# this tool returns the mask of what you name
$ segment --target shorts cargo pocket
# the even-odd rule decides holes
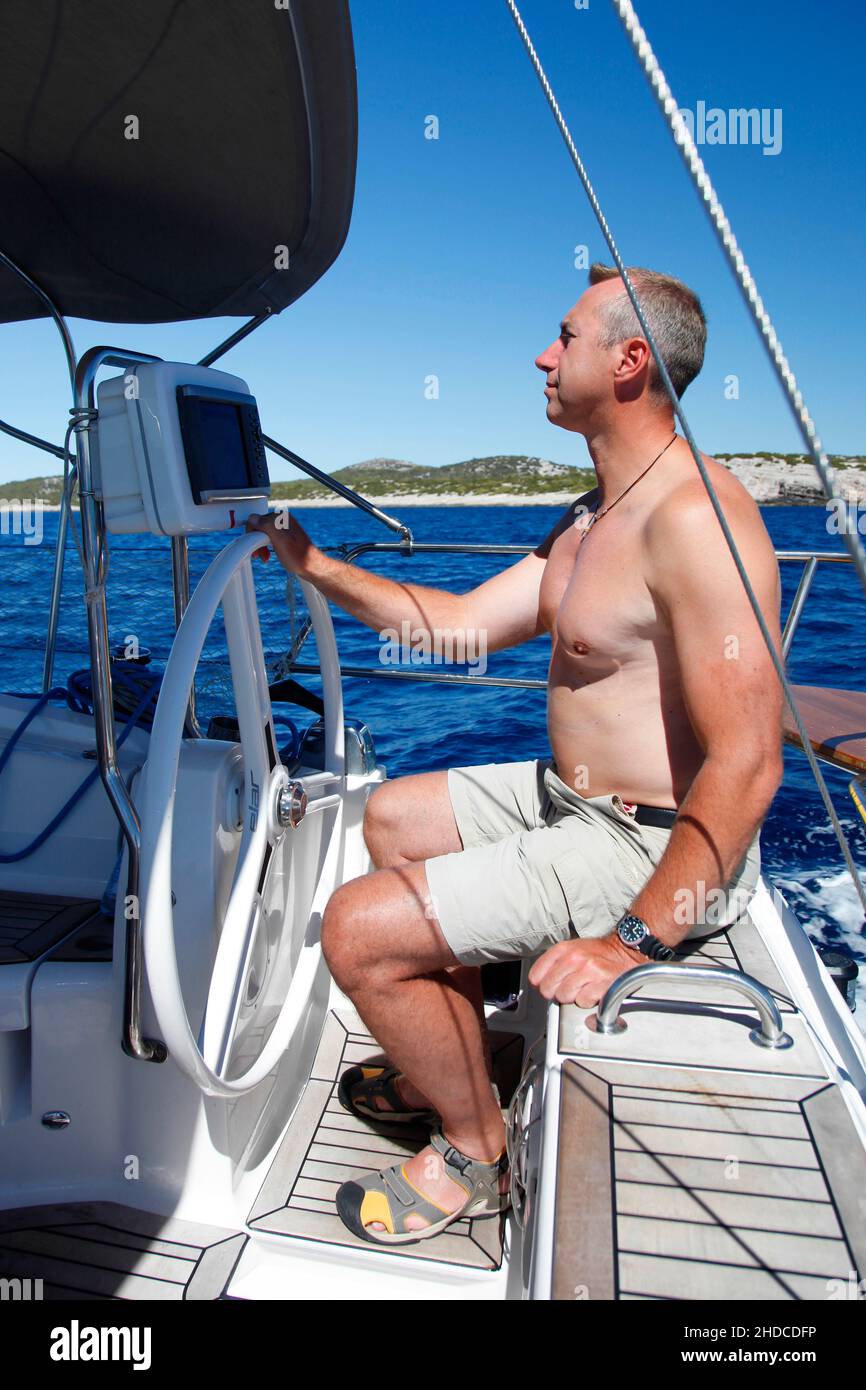
[[[620,917],[634,899],[636,892],[625,865],[617,860],[615,864],[606,855],[603,864],[595,863],[590,846],[575,846],[555,859],[551,865],[566,900],[571,923],[578,937],[596,938],[608,935]],[[606,864],[610,864],[610,872],[606,871]]]

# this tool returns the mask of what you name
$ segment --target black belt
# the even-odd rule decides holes
[[[677,810],[637,804],[634,817],[637,823],[663,828],[672,827],[678,814]]]

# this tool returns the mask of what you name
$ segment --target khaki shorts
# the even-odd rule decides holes
[[[637,824],[617,794],[585,798],[557,777],[552,759],[449,769],[448,788],[464,850],[426,860],[425,867],[433,908],[447,942],[459,962],[476,965],[532,956],[569,937],[601,937],[609,934],[658,864],[672,830]],[[709,891],[677,898],[684,914],[677,920],[693,922],[687,936],[700,937],[733,923],[742,915],[760,874],[760,853],[757,835],[727,889],[723,902]]]

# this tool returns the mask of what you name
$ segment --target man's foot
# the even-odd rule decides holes
[[[438,1129],[433,1132],[430,1146],[411,1159],[361,1179],[344,1182],[336,1193],[336,1208],[343,1222],[354,1235],[376,1244],[401,1245],[432,1238],[459,1220],[493,1216],[507,1209],[509,1203],[507,1165],[504,1149],[493,1158],[471,1156],[459,1150]],[[492,1140],[482,1140],[480,1146],[489,1150],[501,1135]]]
[[[347,1111],[364,1120],[380,1120],[408,1124],[429,1124],[438,1122],[438,1114],[430,1105],[423,1093],[384,1059],[380,1062],[372,1060],[368,1063],[363,1063],[344,1072],[338,1084],[337,1093],[340,1102]]]
[[[454,1214],[466,1203],[466,1190],[448,1175],[444,1158],[438,1150],[429,1145],[402,1165],[402,1172],[409,1184],[445,1214]],[[403,1224],[407,1231],[422,1231],[432,1223],[417,1213],[408,1213]],[[509,1179],[507,1171],[499,1178],[499,1192],[503,1197],[509,1191]],[[385,1232],[384,1223],[373,1221],[366,1228],[375,1232]],[[485,1157],[482,1161],[493,1163],[501,1157],[501,1152],[490,1158]]]
[[[429,1101],[417,1087],[403,1074],[399,1074],[395,1079],[395,1089],[406,1107],[410,1109],[427,1109],[432,1108]]]

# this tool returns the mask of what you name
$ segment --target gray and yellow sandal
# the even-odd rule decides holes
[[[510,1204],[509,1192],[500,1192],[500,1178],[509,1169],[506,1151],[497,1159],[489,1163],[474,1159],[455,1149],[437,1128],[431,1135],[431,1145],[442,1155],[446,1175],[466,1192],[466,1199],[457,1211],[448,1213],[417,1190],[407,1178],[403,1164],[398,1164],[363,1179],[342,1184],[336,1195],[337,1210],[343,1222],[352,1233],[368,1242],[389,1245],[416,1243],[437,1235],[449,1226],[462,1219],[494,1216],[506,1210]],[[419,1230],[406,1230],[405,1221],[410,1214],[421,1216],[431,1224]],[[383,1232],[369,1230],[374,1222],[385,1227]]]
[[[339,1079],[337,1093],[340,1104],[350,1113],[362,1119],[379,1123],[407,1125],[433,1125],[439,1122],[439,1113],[432,1109],[409,1109],[400,1094],[395,1082],[402,1073],[386,1061],[384,1065],[377,1064],[372,1061],[348,1068]],[[375,1104],[378,1098],[384,1099],[391,1108],[381,1109]]]

